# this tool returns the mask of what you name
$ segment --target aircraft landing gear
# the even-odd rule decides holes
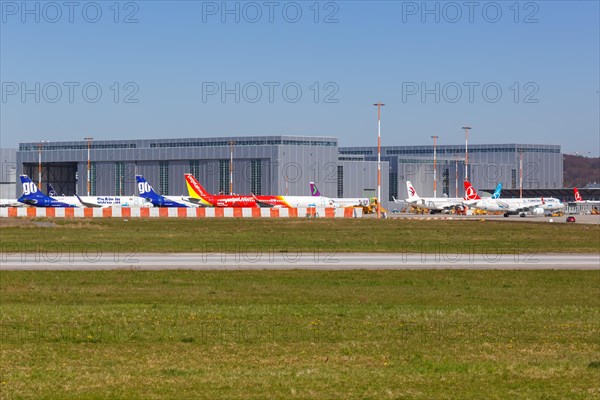
[[[526,215],[525,213],[520,213],[519,216],[523,218],[527,216]]]
[[[509,214],[507,213],[506,212],[503,216],[507,218],[509,217]]]

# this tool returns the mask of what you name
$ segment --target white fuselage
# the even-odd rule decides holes
[[[563,204],[560,200],[553,198],[544,198],[544,203],[541,207],[546,211],[555,211],[559,210],[564,209],[564,202]]]
[[[403,201],[408,204],[419,207],[431,210],[439,210],[437,211],[448,210],[457,207],[462,207],[464,200],[461,198],[445,198],[425,198],[407,199]],[[402,202],[397,200],[396,200],[396,202]]]
[[[352,207],[364,207],[369,206],[370,202],[371,201],[367,198],[331,198],[333,199],[329,199],[334,202],[336,206],[341,208]]]
[[[582,200],[578,201],[574,201],[576,202],[573,204],[580,205],[600,205],[600,201],[590,200]],[[571,202],[570,204],[572,204]]]
[[[323,196],[276,196],[282,199],[284,204],[280,204],[283,206],[284,205],[288,207],[296,208],[301,207],[335,207],[337,206],[334,200]]]
[[[540,199],[487,199],[482,202],[478,202],[475,206],[475,208],[483,209],[489,211],[517,212],[521,210],[538,208],[542,209],[542,203]]]
[[[185,205],[189,207],[196,207],[203,206],[197,202],[190,201],[190,197],[181,195],[183,196],[162,196],[168,200],[180,203]]]
[[[552,211],[563,208],[564,206],[559,200],[551,198],[543,200],[540,198],[505,199],[497,199],[485,198],[487,199],[474,200],[466,202],[467,205],[482,210],[495,212],[514,213],[523,213],[542,214],[546,211]]]
[[[21,207],[25,206],[25,204],[18,202],[18,199],[0,199],[0,207]]]
[[[59,201],[79,207],[86,207],[90,206],[95,207],[153,207],[152,204],[145,199],[137,196],[80,196],[81,201],[75,196],[57,196],[53,198]]]

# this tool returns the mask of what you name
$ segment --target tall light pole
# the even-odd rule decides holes
[[[87,137],[83,139],[87,141],[87,196],[90,196],[91,186],[91,160],[90,156],[91,144],[93,137]]]
[[[461,128],[465,130],[465,181],[468,181],[468,139],[469,131],[472,127],[465,126]]]
[[[436,193],[437,185],[436,172],[437,168],[436,159],[437,161],[436,154],[436,149],[437,139],[440,137],[435,135],[430,137],[433,138],[434,142],[433,153],[433,169],[434,167],[433,176],[434,181],[433,184],[434,198],[438,197],[437,196]]]
[[[235,141],[231,141],[229,142],[230,148],[230,164],[229,169],[230,175],[229,190],[229,194],[232,195],[233,193],[233,156],[234,146],[236,142]]]
[[[519,164],[519,187],[520,197],[522,200],[523,196],[523,149],[519,150],[519,155],[520,159]]]
[[[42,180],[42,150],[43,142],[45,141],[40,141],[38,145],[38,190],[42,190],[41,184]]]
[[[459,155],[457,154],[454,155],[455,161],[455,197],[459,197],[458,192],[459,194],[459,185],[458,187],[459,175],[458,167],[459,159]]]
[[[385,105],[382,103],[375,103],[374,106],[377,106],[378,110],[378,150],[377,173],[377,218],[379,219],[381,216],[381,121],[380,117],[381,113],[381,107]]]

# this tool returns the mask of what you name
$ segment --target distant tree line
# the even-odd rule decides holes
[[[584,187],[590,183],[596,183],[600,182],[600,158],[594,158],[575,155],[564,154],[563,168],[564,174],[564,179],[563,183],[564,187]]]

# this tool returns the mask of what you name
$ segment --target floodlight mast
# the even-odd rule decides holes
[[[378,153],[377,162],[377,218],[380,219],[381,217],[381,107],[386,104],[380,103],[375,103],[374,106],[377,106],[378,110],[378,144],[377,149]]]

